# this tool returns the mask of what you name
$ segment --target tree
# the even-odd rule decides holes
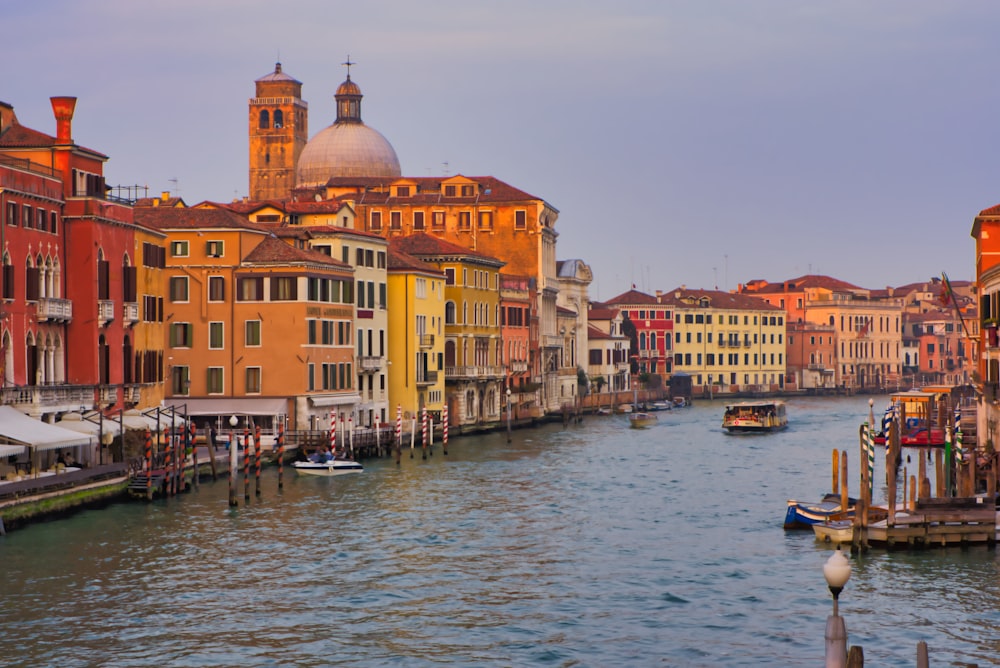
[[[621,327],[623,335],[627,336],[630,341],[629,352],[630,372],[633,376],[638,373],[638,340],[637,331],[635,325],[630,319],[627,312],[622,312],[623,318]]]

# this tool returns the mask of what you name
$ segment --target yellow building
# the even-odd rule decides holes
[[[499,423],[505,376],[502,353],[499,273],[503,263],[496,259],[426,234],[415,234],[391,240],[392,247],[419,259],[442,272],[445,278],[444,311],[444,365],[446,401],[448,405],[450,424],[461,428]]]
[[[144,408],[159,406],[165,397],[163,368],[166,345],[166,331],[164,323],[164,295],[166,287],[166,235],[162,232],[137,225],[135,229],[135,245],[131,267],[122,270],[136,273],[135,277],[125,281],[126,291],[133,290],[132,294],[125,294],[124,319],[131,324],[130,332],[125,336],[123,357],[124,369],[124,404]]]
[[[783,388],[785,369],[785,311],[760,299],[741,294],[718,291],[693,290],[682,287],[664,294],[673,306],[673,374],[685,373],[691,376],[693,389],[706,395],[730,392],[774,392]]]
[[[445,393],[445,377],[444,358],[445,274],[428,263],[390,247],[388,258],[388,296],[389,330],[397,334],[389,338],[389,391],[394,416],[398,407],[404,419],[420,418],[423,408],[434,418],[435,423],[440,425]]]
[[[291,429],[328,428],[330,411],[352,416],[359,401],[354,371],[354,271],[344,263],[315,251],[298,248],[279,239],[262,227],[224,209],[152,208],[136,208],[137,221],[167,234],[167,288],[164,309],[168,329],[166,404],[177,406],[203,424],[210,422],[225,432],[231,416],[237,417],[239,430],[250,420],[271,433],[284,418]]]

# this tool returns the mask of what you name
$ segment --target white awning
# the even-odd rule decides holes
[[[0,406],[0,439],[14,445],[27,446],[35,450],[45,450],[92,445],[97,441],[94,436],[82,434],[49,424],[30,417],[10,406]]]
[[[174,398],[165,400],[165,405],[174,407],[190,416],[245,415],[271,416],[288,414],[288,400],[283,398],[248,397],[232,398],[208,398],[190,399]]]
[[[19,445],[0,445],[0,457],[4,457],[13,455],[17,455],[23,453],[26,447]]]
[[[309,396],[309,400],[313,406],[322,407],[341,405],[350,405],[360,403],[361,399],[360,394],[351,394],[349,395],[331,395]]]
[[[98,421],[91,421],[91,419],[84,419],[80,413],[72,412],[63,415],[54,425],[76,432],[94,435],[107,434],[117,436],[120,430],[117,418],[105,417],[102,424],[99,418],[91,418]]]

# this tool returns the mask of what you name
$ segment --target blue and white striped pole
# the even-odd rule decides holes
[[[874,484],[874,447],[873,426],[866,423],[865,436],[865,442],[867,454],[868,478],[868,501],[871,502],[873,496]]]

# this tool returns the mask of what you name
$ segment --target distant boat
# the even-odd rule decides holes
[[[673,403],[669,401],[654,401],[649,404],[648,410],[652,411],[656,411],[671,410],[673,406]]]
[[[348,459],[340,459],[332,458],[325,461],[298,461],[293,463],[293,467],[298,473],[317,476],[331,476],[363,472],[363,466],[358,462]]]
[[[655,414],[647,412],[634,412],[629,415],[629,423],[631,428],[646,428],[657,424],[658,420],[657,416]]]
[[[781,401],[762,401],[760,402],[746,402],[727,405],[722,425],[726,429],[731,432],[766,432],[784,429],[788,423],[785,404]]]

